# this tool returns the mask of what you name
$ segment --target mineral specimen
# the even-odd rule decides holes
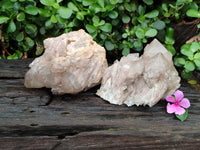
[[[104,72],[107,67],[107,61],[105,55],[105,49],[94,41],[93,41],[91,36],[81,29],[81,30],[63,34],[57,37],[44,40],[45,51],[43,55],[37,58],[29,65],[30,69],[25,76],[25,86],[28,88],[41,88],[43,87],[52,88],[51,90],[53,94],[61,94],[68,93],[75,94],[84,90],[86,90],[100,83]]]
[[[100,88],[96,93],[97,95],[113,104],[125,104],[128,106],[137,105],[148,105],[151,107],[157,103],[160,99],[164,98],[168,95],[172,94],[180,85],[180,78],[173,64],[172,57],[171,53],[165,49],[165,48],[158,40],[154,39],[150,44],[146,46],[144,50],[144,54],[139,58],[139,54],[130,54],[126,57],[122,57],[120,61],[116,61],[112,66],[108,67],[104,73],[102,83]]]

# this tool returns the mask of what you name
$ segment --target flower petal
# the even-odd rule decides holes
[[[174,104],[175,100],[174,97],[170,95],[169,95],[167,96],[166,97],[166,101],[171,102],[173,102]]]
[[[176,101],[179,101],[183,99],[184,95],[182,91],[178,90],[174,93],[174,95],[176,99]]]
[[[185,113],[185,109],[181,107],[177,106],[179,107],[176,107],[175,115],[176,114],[181,115]]]
[[[190,102],[187,98],[183,98],[181,102],[179,102],[179,105],[185,108],[189,108],[190,106]]]
[[[167,106],[167,112],[170,113],[170,114],[175,112],[176,110],[176,106],[173,104],[168,103]]]

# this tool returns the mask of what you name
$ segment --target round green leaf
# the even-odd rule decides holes
[[[33,24],[26,24],[25,29],[28,34],[35,34],[37,31],[37,26]]]
[[[17,21],[24,21],[25,19],[25,14],[22,12],[20,12],[17,16]]]
[[[0,16],[0,24],[1,24],[9,20],[9,18],[4,16]]]
[[[118,12],[114,11],[112,11],[109,13],[109,17],[112,19],[116,19],[118,16]]]
[[[96,27],[95,27],[91,25],[87,24],[86,27],[86,28],[89,33],[93,33],[97,30]]]
[[[65,7],[60,7],[60,9],[58,9],[58,13],[61,17],[66,19],[70,18],[73,12],[72,13],[72,9]]]
[[[104,8],[105,2],[105,0],[99,0],[97,1],[99,5],[103,8]]]
[[[200,18],[200,12],[197,10],[193,9],[189,9],[186,13],[187,16],[192,17]]]
[[[81,12],[77,12],[76,17],[77,19],[83,21],[84,19],[84,14]]]
[[[190,49],[191,43],[187,43],[189,44],[183,44],[185,45],[181,46],[181,53],[186,56],[193,56],[193,53]]]
[[[200,47],[199,43],[195,42],[193,42],[192,44],[191,42],[190,50],[194,53],[200,49]]]
[[[200,59],[195,59],[194,62],[197,67],[200,67]]]
[[[109,4],[107,5],[105,6],[107,7],[105,7],[107,11],[112,11],[115,7],[115,5]]]
[[[126,24],[129,23],[131,18],[127,15],[123,15],[122,18],[122,22]]]
[[[145,17],[150,18],[154,18],[158,16],[159,15],[159,11],[158,10],[154,10],[150,12],[146,14],[145,13]]]
[[[173,56],[176,54],[176,51],[173,45],[170,44],[165,46],[168,51],[170,51]]]
[[[140,41],[142,40],[137,40],[133,43],[135,48],[137,49],[141,49],[143,46],[142,42]]]
[[[18,42],[22,41],[24,39],[24,35],[23,32],[21,32],[17,34],[16,39]]]
[[[16,30],[16,26],[13,20],[11,20],[8,26],[8,32],[15,32]]]
[[[154,28],[158,29],[159,30],[163,30],[164,29],[166,25],[165,26],[165,22],[159,20],[159,21],[154,22],[153,24]]]
[[[144,0],[142,1],[148,5],[152,5],[153,4],[153,0]]]
[[[193,62],[189,61],[186,61],[185,66],[184,64],[184,68],[188,70],[189,71],[194,71],[195,70],[195,66]]]
[[[184,58],[177,58],[177,63],[181,65],[185,65],[185,61],[186,62]]]
[[[92,23],[97,23],[98,24],[100,20],[100,19],[97,15],[93,16],[92,20],[94,22]]]
[[[115,5],[116,4],[118,3],[118,0],[110,0],[110,3]]]
[[[106,23],[102,26],[100,26],[100,29],[105,32],[111,32],[112,30],[112,25],[110,23]]]
[[[122,52],[123,57],[124,56],[128,56],[126,55],[130,54],[130,49],[128,48],[124,48]]]
[[[51,13],[50,11],[45,9],[39,8],[38,11],[40,15],[40,16],[45,17],[50,17]]]
[[[136,31],[136,36],[140,39],[144,38],[145,37],[145,33],[143,29],[142,28],[138,28]]]
[[[191,78],[192,74],[191,72],[186,72],[188,71],[184,70],[181,72],[181,76],[183,79],[187,79]]]
[[[52,6],[55,2],[55,0],[40,0],[41,3],[46,6]]]
[[[74,11],[78,12],[79,11],[75,4],[73,2],[69,2],[67,6],[69,7],[67,8],[70,8]]]
[[[45,23],[45,27],[46,29],[50,29],[54,26],[52,22],[50,21],[52,20],[47,20]]]
[[[38,13],[38,8],[34,6],[32,7],[26,8],[25,11],[27,14],[33,15],[37,15]]]
[[[199,52],[194,55],[194,59],[200,59],[200,52]]]
[[[50,19],[52,23],[57,23],[57,17],[56,19],[55,15],[52,15]]]
[[[31,38],[27,37],[25,38],[26,44],[27,45],[29,46],[27,47],[33,47],[35,43],[34,42]]]
[[[146,31],[145,36],[150,37],[155,37],[157,34],[157,30],[155,29],[150,29]]]
[[[114,49],[114,45],[111,41],[106,41],[105,44],[106,51],[107,49],[109,51]]]
[[[129,3],[125,3],[124,6],[127,11],[131,12],[132,11],[132,7]]]

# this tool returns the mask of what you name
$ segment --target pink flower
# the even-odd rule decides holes
[[[167,101],[173,103],[173,104],[168,103],[167,106],[167,112],[171,114],[172,113],[174,113],[178,115],[181,115],[185,113],[185,109],[183,108],[188,108],[190,107],[190,103],[188,99],[183,97],[185,96],[184,95],[182,91],[178,90],[174,93],[174,96],[168,95],[166,98]]]

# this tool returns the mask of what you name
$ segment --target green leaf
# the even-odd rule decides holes
[[[163,30],[165,27],[166,26],[164,21],[159,21],[161,20],[157,21],[153,23],[153,27],[157,29],[158,30]]]
[[[185,65],[185,61],[186,62],[184,58],[178,58],[177,61],[177,63],[181,65]]]
[[[191,78],[192,74],[191,72],[186,72],[186,70],[184,70],[181,72],[181,76],[183,79],[187,79]]]
[[[100,19],[97,15],[93,16],[92,20],[94,22],[92,23],[97,23],[98,24],[100,20]]]
[[[194,55],[194,59],[200,59],[200,52],[199,52]]]
[[[133,43],[135,48],[137,49],[141,49],[143,46],[142,42],[140,41],[142,40],[137,40]]]
[[[176,113],[176,117],[183,122],[184,121],[185,121],[188,115],[188,109],[185,109],[185,113],[182,115],[177,115]]]
[[[197,10],[193,9],[189,9],[186,13],[187,16],[191,17],[200,18],[200,12]]]
[[[90,33],[94,33],[97,29],[97,28],[91,25],[87,24],[86,27],[87,31]]]
[[[148,5],[152,5],[153,4],[153,0],[144,0],[142,1]]]
[[[109,4],[107,5],[105,6],[107,7],[105,7],[107,11],[112,11],[115,7],[115,5]]]
[[[0,16],[0,24],[4,23],[10,19],[10,18],[4,16]]]
[[[181,46],[181,53],[186,56],[193,56],[193,53],[190,49],[191,43],[186,43],[188,44],[183,44],[185,45]]]
[[[17,34],[16,39],[18,42],[23,41],[24,37],[24,36],[23,32],[21,32]]]
[[[132,11],[132,7],[129,3],[125,3],[124,6],[127,11],[131,12]]]
[[[126,55],[130,54],[130,49],[128,48],[124,48],[122,52],[123,57],[124,56],[128,56]]]
[[[192,44],[191,42],[190,50],[194,53],[200,49],[200,47],[199,43],[195,42],[193,42]]]
[[[84,19],[84,14],[81,12],[77,12],[76,17],[77,19],[83,21]]]
[[[185,66],[184,64],[184,68],[188,70],[189,71],[194,71],[195,69],[195,64],[194,63],[190,61],[186,61]]]
[[[50,19],[46,21],[45,24],[45,28],[48,29],[54,28],[53,27],[54,25],[53,24]]]
[[[34,6],[32,7],[26,8],[25,11],[27,14],[33,15],[37,15],[38,13],[38,8]]]
[[[50,19],[52,23],[57,23],[57,17],[56,19],[55,15],[52,15]]]
[[[8,32],[15,32],[16,30],[16,26],[13,20],[11,20],[8,26]]]
[[[34,42],[30,37],[26,37],[25,39],[26,43],[27,46],[28,44],[28,47],[33,47],[35,43]]]
[[[195,59],[194,62],[197,67],[200,67],[200,59]]]
[[[52,6],[55,2],[55,0],[40,0],[41,3],[46,6]]]
[[[114,49],[114,45],[111,41],[107,41],[106,40],[105,45],[106,50],[110,51]]]
[[[122,18],[122,22],[126,24],[129,23],[131,18],[127,15],[123,15]]]
[[[102,26],[100,26],[100,29],[105,32],[111,32],[112,30],[112,25],[110,23],[106,23]]]
[[[50,17],[51,13],[50,11],[45,9],[39,8],[38,11],[40,15],[40,16],[48,18],[46,17]]]
[[[176,54],[176,51],[173,45],[169,44],[168,44],[165,46],[168,51],[170,51],[173,56]]]
[[[109,17],[112,19],[116,19],[118,16],[118,12],[114,11],[112,11],[109,13]]]
[[[139,27],[136,31],[136,36],[140,39],[144,38],[145,36],[145,34],[144,29],[140,28]]]
[[[150,12],[146,14],[145,13],[145,17],[150,18],[154,18],[158,16],[159,15],[159,11],[158,10],[154,10]]]
[[[58,12],[61,17],[66,19],[70,18],[73,12],[72,13],[72,9],[65,7],[60,7],[60,9],[58,9]]]
[[[104,6],[105,0],[99,0],[97,1],[99,5],[103,8],[104,8]]]
[[[69,2],[67,6],[69,7],[67,8],[70,8],[74,11],[78,12],[79,11],[75,4],[73,2]]]
[[[116,4],[118,3],[118,0],[110,0],[110,3],[115,5]]]
[[[155,37],[157,34],[157,30],[155,29],[150,29],[146,31],[145,36],[150,37]]]
[[[37,26],[33,24],[26,24],[25,29],[28,34],[33,34],[37,32]]]
[[[25,14],[22,12],[20,12],[17,16],[17,21],[24,21],[25,19]]]

